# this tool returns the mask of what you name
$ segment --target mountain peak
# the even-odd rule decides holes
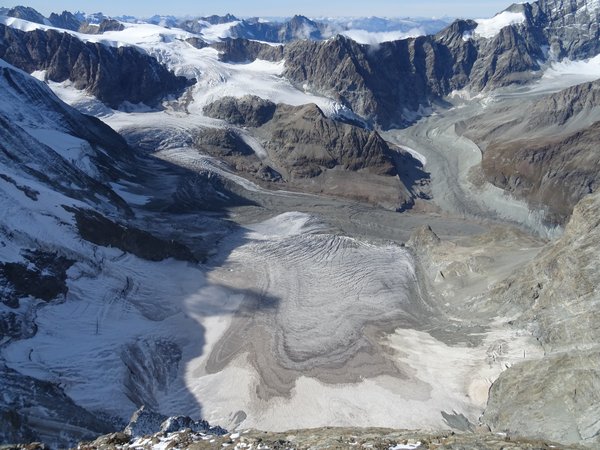
[[[25,6],[16,6],[6,12],[6,16],[18,18],[24,20],[45,25],[50,25],[49,21],[43,15],[33,8]]]

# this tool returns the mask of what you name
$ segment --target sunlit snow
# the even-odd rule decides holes
[[[511,25],[515,25],[524,23],[526,19],[525,15],[521,12],[513,12],[505,11],[489,19],[477,19],[476,21],[478,25],[474,32],[475,36],[481,37],[487,39],[493,38],[504,28]]]

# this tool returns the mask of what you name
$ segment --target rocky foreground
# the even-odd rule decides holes
[[[231,432],[202,420],[197,421],[185,416],[167,417],[148,410],[143,407],[134,413],[129,423],[123,431],[103,435],[92,441],[78,443],[72,450],[156,450],[183,449],[196,450],[222,448],[267,450],[268,449],[348,449],[352,448],[398,450],[453,449],[493,450],[524,449],[582,449],[587,448],[576,445],[567,446],[542,440],[520,438],[506,433],[491,433],[487,427],[481,426],[468,433],[450,431],[396,430],[385,428],[344,428],[328,427],[278,432],[270,432],[255,430]],[[46,450],[54,447],[43,443],[35,442],[30,444],[0,445],[0,450]]]
[[[99,437],[96,441],[79,444],[76,448],[80,450],[113,450],[140,449],[149,450],[186,449],[195,450],[221,448],[246,449],[344,449],[359,448],[395,450],[454,449],[492,450],[525,449],[573,449],[584,448],[577,446],[565,446],[548,442],[511,437],[504,434],[439,432],[395,430],[372,428],[361,429],[351,428],[319,428],[278,433],[250,430],[239,433],[229,433],[221,436],[192,431],[187,429],[171,433],[158,433],[137,438],[125,433],[115,433]],[[48,448],[42,444],[34,443],[29,445],[9,446],[0,446],[1,450],[18,449],[36,450]]]

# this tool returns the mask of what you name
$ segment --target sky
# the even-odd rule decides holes
[[[268,17],[300,14],[312,17],[334,16],[339,17],[362,16],[411,17],[442,17],[481,18],[490,17],[509,6],[513,2],[498,0],[328,0],[305,0],[297,1],[275,0],[172,0],[168,1],[162,0],[54,0],[50,3],[46,0],[22,0],[21,4],[33,7],[45,15],[55,12],[81,10],[88,13],[99,12],[112,16],[123,15],[132,15],[138,17],[148,17],[156,14],[182,16],[199,16],[230,13],[242,17],[257,16]],[[10,7],[20,3],[10,4],[3,1],[0,6]]]

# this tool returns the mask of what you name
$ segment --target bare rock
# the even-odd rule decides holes
[[[429,225],[423,225],[412,234],[407,244],[409,246],[416,249],[425,249],[439,245],[441,241],[437,234],[433,231]]]
[[[351,171],[365,170],[373,174],[394,177],[397,173],[389,147],[377,132],[365,130],[358,127],[334,121],[326,117],[315,104],[296,107],[285,105],[279,105],[272,120],[264,127],[269,133],[269,139],[266,145],[278,166],[286,169],[288,178],[309,178],[317,176],[325,169],[338,168]]]
[[[229,97],[224,97],[212,103],[205,106],[203,110],[204,114],[210,117],[225,120],[232,124],[250,127],[260,127],[272,119],[275,112],[276,106],[273,102],[255,96],[247,95],[241,98]]]
[[[597,256],[600,250],[600,194],[596,193],[586,197],[578,203],[562,237],[543,251],[535,260],[500,284],[491,293],[490,304],[498,314],[516,317],[511,323],[531,331],[545,349],[545,355],[541,360],[524,362],[514,366],[505,371],[491,388],[489,401],[483,419],[495,431],[511,430],[520,434],[539,436],[567,443],[583,443],[596,448],[600,443],[600,425],[598,421],[600,400],[600,351],[597,346],[600,341],[600,296],[596,288],[600,283],[600,267]]]
[[[121,31],[125,28],[123,24],[116,20],[112,19],[105,19],[98,24],[94,24],[86,23],[81,24],[78,31],[85,34],[102,34],[108,31]]]
[[[27,33],[0,24],[0,58],[29,73],[38,70],[46,70],[48,79],[57,82],[70,80],[77,89],[84,89],[111,107],[116,108],[125,101],[136,104],[141,102],[154,105],[166,96],[180,93],[192,82],[182,77],[176,76],[153,58],[132,47],[123,47],[115,48],[96,43],[85,43],[68,33],[62,33],[52,30],[35,30]]]
[[[247,63],[259,59],[275,62],[280,61],[284,58],[284,46],[275,46],[255,41],[256,40],[226,38],[218,42],[211,44],[212,47],[217,49],[220,53],[220,60],[233,63]]]
[[[488,146],[483,156],[482,167],[487,179],[495,185],[526,199],[535,208],[548,208],[547,218],[554,223],[565,223],[572,211],[573,206],[586,195],[596,190],[600,184],[600,175],[596,169],[600,163],[600,156],[596,151],[596,146],[600,136],[600,121],[584,130],[557,137],[553,137],[494,142]]]

